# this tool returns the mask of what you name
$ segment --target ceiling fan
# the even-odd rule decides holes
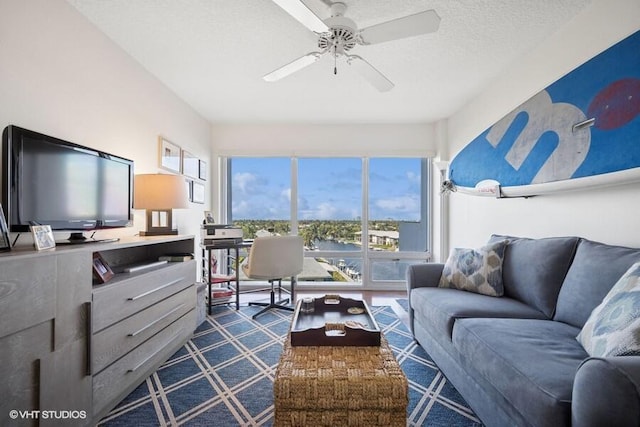
[[[335,61],[340,57],[345,57],[347,63],[372,85],[381,92],[389,91],[394,87],[393,83],[362,57],[348,53],[358,44],[369,45],[434,32],[438,30],[440,18],[434,10],[429,10],[374,25],[360,30],[354,21],[344,16],[347,6],[341,2],[337,2],[330,5],[331,16],[323,21],[300,0],[271,0],[294,18],[318,35],[318,46],[320,50],[309,53],[263,76],[264,81],[271,82],[279,80],[316,62],[322,56],[326,54],[333,56]],[[334,75],[338,72],[334,64]]]

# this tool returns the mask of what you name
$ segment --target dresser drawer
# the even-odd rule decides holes
[[[55,256],[43,256],[0,263],[0,338],[41,323],[55,317],[56,303],[56,281],[57,265]]]
[[[171,264],[163,268],[140,274],[133,274],[129,277],[119,276],[116,283],[108,283],[94,289],[93,294],[93,333],[97,332],[133,314],[194,284],[196,280],[196,262],[192,261]]]
[[[145,309],[126,319],[100,331],[93,336],[92,349],[92,371],[97,373],[134,348],[182,316],[194,307],[196,295],[195,290],[195,284],[175,294]]]
[[[192,334],[195,323],[195,308],[157,334],[93,377],[93,410],[94,416],[103,416],[105,411],[127,395],[163,362],[180,348]]]

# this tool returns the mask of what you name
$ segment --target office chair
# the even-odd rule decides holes
[[[280,295],[282,278],[292,277],[292,292],[294,277],[303,271],[303,239],[299,236],[288,235],[290,236],[268,236],[255,238],[250,250],[248,260],[242,267],[245,274],[249,279],[266,280],[271,284],[270,303],[249,302],[249,305],[258,305],[266,307],[251,317],[254,318],[273,308],[293,311],[294,309],[285,305],[289,302],[289,298],[275,301],[275,282],[277,281]]]

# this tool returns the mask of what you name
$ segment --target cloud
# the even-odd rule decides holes
[[[233,189],[234,192],[242,194],[254,194],[262,192],[262,188],[268,184],[268,180],[265,179],[257,175],[247,172],[240,172],[234,174],[232,179]]]
[[[314,208],[300,209],[300,213],[301,219],[316,220],[321,220],[340,219],[338,215],[338,209],[334,206],[328,203],[322,203]]]
[[[420,198],[416,195],[405,195],[401,196],[386,198],[381,198],[374,201],[372,211],[370,214],[372,219],[381,219],[390,218],[402,220],[420,220]]]
[[[298,199],[298,210],[300,211],[304,211],[309,209],[309,205],[308,200],[304,197],[299,196]]]
[[[291,201],[291,188],[285,188],[287,189],[283,189],[280,193],[281,198],[282,198],[289,202]]]
[[[316,218],[325,220],[328,219],[333,219],[339,210],[333,205],[329,203],[321,203],[316,210]]]
[[[325,202],[321,202],[316,207],[312,208],[299,209],[300,219],[311,220],[352,220],[361,216],[359,207],[345,207],[347,208],[340,207],[340,204],[336,204]]]
[[[344,170],[331,172],[329,181],[334,188],[348,189],[352,189],[359,190],[362,185],[362,173],[360,169],[354,168],[348,168]]]
[[[421,174],[410,171],[407,171],[406,176],[407,180],[411,183],[416,184],[420,184],[421,180]]]
[[[262,219],[285,220],[289,219],[290,215],[289,206],[288,204],[276,199],[267,197],[259,197],[246,200],[233,201],[232,208],[232,215],[233,219],[241,220],[244,219]]]
[[[243,218],[247,218],[252,211],[251,204],[244,200],[239,201],[235,200],[232,203],[232,211],[234,217]]]

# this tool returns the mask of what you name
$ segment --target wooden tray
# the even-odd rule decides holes
[[[305,313],[301,310],[304,300],[298,300],[293,318],[290,336],[292,346],[380,346],[381,331],[365,301],[343,298],[337,295],[325,295],[325,297],[315,298],[313,302],[314,311],[310,313]]]

